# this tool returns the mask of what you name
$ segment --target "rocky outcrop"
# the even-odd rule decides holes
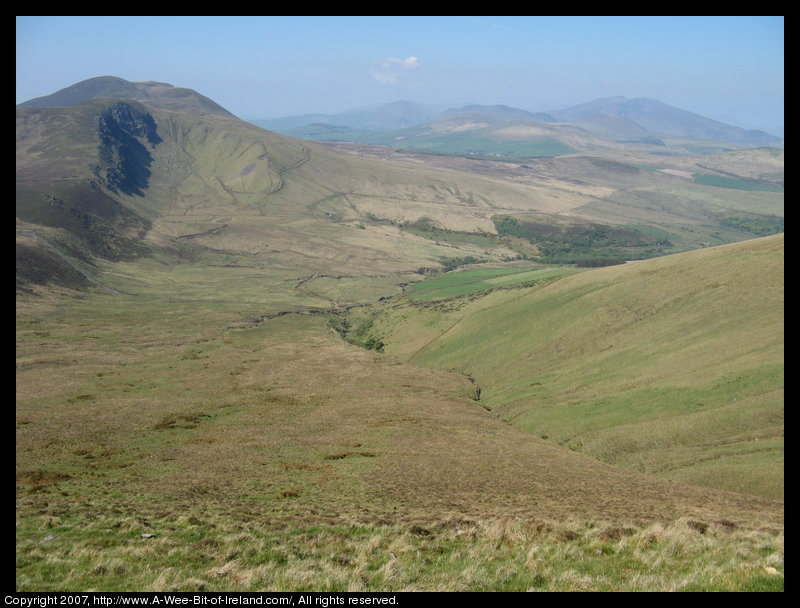
[[[110,106],[100,115],[98,127],[100,138],[100,165],[95,169],[95,173],[111,191],[124,194],[142,196],[148,187],[151,173],[150,167],[153,160],[152,149],[162,141],[158,134],[154,118],[142,107],[137,107],[127,102],[120,102]]]

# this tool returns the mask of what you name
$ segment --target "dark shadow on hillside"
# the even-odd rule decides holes
[[[153,158],[149,148],[161,143],[162,139],[157,133],[155,121],[149,113],[134,108],[131,104],[120,102],[109,107],[99,118],[99,129],[101,140],[100,156],[102,164],[97,171],[99,176],[105,179],[108,186],[112,191],[131,195],[144,196],[144,191],[148,188]]]

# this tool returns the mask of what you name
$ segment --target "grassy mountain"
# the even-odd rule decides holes
[[[521,158],[558,156],[594,147],[600,148],[605,146],[588,133],[572,128],[540,123],[511,121],[505,116],[477,112],[443,117],[424,125],[400,130],[369,134],[361,137],[358,141],[369,144],[421,150],[438,153],[512,157]]]
[[[476,299],[475,294],[437,305],[430,299],[392,305],[370,322],[368,335],[386,350],[416,364],[468,374],[480,387],[481,403],[515,427],[604,461],[675,480],[780,498],[783,492],[783,234],[763,239],[574,274],[556,280],[545,275],[531,287],[496,290]],[[451,291],[439,291],[439,298],[459,293],[452,288],[471,280],[462,271],[448,275]]]
[[[653,134],[643,127],[635,122],[626,118],[609,114],[597,113],[573,119],[568,122],[599,136],[612,140],[633,141],[651,141],[657,145],[664,142],[657,134]]]
[[[364,309],[418,284],[438,270],[477,260],[498,263],[503,272],[476,280],[510,287],[576,272],[574,267],[546,267],[534,261],[536,245],[519,236],[498,234],[496,216],[546,219],[559,226],[576,221],[668,231],[677,249],[697,248],[702,240],[739,241],[755,236],[740,225],[722,225],[730,215],[782,216],[782,194],[697,184],[636,158],[578,157],[514,164],[316,144],[269,132],[222,113],[188,112],[133,99],[101,98],[59,107],[17,108],[17,392],[16,404],[17,590],[380,590],[775,589],[781,587],[783,502],[770,498],[678,483],[600,461],[509,425],[476,403],[476,385],[462,374],[425,369],[344,342],[334,330],[346,310]],[[763,155],[758,172],[742,157],[709,165],[707,171],[775,180],[780,160]],[[521,274],[504,274],[511,258]]]
[[[94,99],[123,99],[143,102],[153,107],[197,114],[214,114],[232,117],[232,114],[208,98],[190,89],[178,87],[165,83],[151,81],[143,82],[130,82],[114,76],[104,76],[88,79],[65,88],[49,95],[29,100],[16,107],[37,108],[72,106]]]

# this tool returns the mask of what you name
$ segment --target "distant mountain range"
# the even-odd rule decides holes
[[[522,120],[542,122],[557,122],[552,115],[544,113],[534,113],[503,105],[468,105],[456,107],[419,104],[408,101],[399,101],[383,104],[377,104],[333,114],[309,114],[271,119],[258,119],[250,121],[260,126],[280,132],[287,130],[305,127],[312,124],[319,124],[363,130],[395,130],[419,126],[449,116],[472,113],[479,113],[500,119],[511,120]]]
[[[423,148],[433,151],[457,151],[436,148],[449,146],[438,141],[434,144],[418,137],[441,131],[442,120],[452,126],[456,117],[464,117],[463,125],[457,131],[466,147],[495,149],[495,146],[472,145],[463,140],[466,133],[475,131],[477,123],[482,128],[501,123],[542,123],[549,126],[546,136],[560,143],[565,152],[610,147],[620,143],[635,143],[665,146],[664,138],[679,138],[709,142],[717,142],[734,147],[783,146],[783,139],[758,130],[749,130],[716,121],[653,99],[639,98],[609,97],[554,111],[535,113],[503,105],[469,105],[441,108],[404,101],[372,106],[335,114],[315,114],[251,121],[259,126],[295,137],[383,145],[390,145],[393,137],[396,145]],[[567,143],[557,130],[562,125],[575,126],[593,137],[585,144],[575,145],[575,131],[568,132],[572,143]],[[522,141],[509,136],[506,124],[504,135],[493,136],[485,131],[473,134],[476,138],[497,141]],[[597,138],[610,140],[605,144],[598,142]],[[387,131],[397,132],[389,138]],[[428,125],[428,131],[419,129]]]
[[[643,98],[627,99],[623,97],[610,97],[596,100],[551,113],[561,122],[578,121],[601,115],[618,117],[630,121],[652,133],[720,141],[742,145],[764,146],[781,145],[783,140],[760,130],[749,130],[716,121],[653,99]]]

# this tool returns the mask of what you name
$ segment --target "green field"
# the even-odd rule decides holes
[[[575,271],[567,267],[544,267],[537,265],[528,268],[524,266],[515,265],[511,267],[481,268],[454,271],[443,274],[435,278],[411,285],[407,290],[409,299],[413,301],[425,301],[449,298],[505,287],[520,286],[529,286],[546,282]]]
[[[575,150],[552,138],[542,137],[518,141],[500,141],[487,137],[473,136],[441,135],[421,136],[400,139],[395,136],[389,137],[377,137],[361,138],[366,143],[426,151],[434,153],[455,154],[466,154],[484,156],[495,156],[517,158],[556,157],[562,155],[574,153]]]
[[[693,181],[698,184],[715,187],[749,191],[772,192],[784,192],[783,187],[760,181],[739,179],[715,175],[694,173],[693,177]]]
[[[492,135],[491,129],[487,129],[464,133],[429,133],[430,129],[413,128],[395,131],[368,131],[343,127],[337,127],[323,124],[289,129],[282,131],[288,136],[321,141],[349,141],[364,144],[430,152],[436,154],[444,154],[490,156],[517,158],[555,157],[576,152],[577,151],[553,137],[540,136],[514,140]]]

